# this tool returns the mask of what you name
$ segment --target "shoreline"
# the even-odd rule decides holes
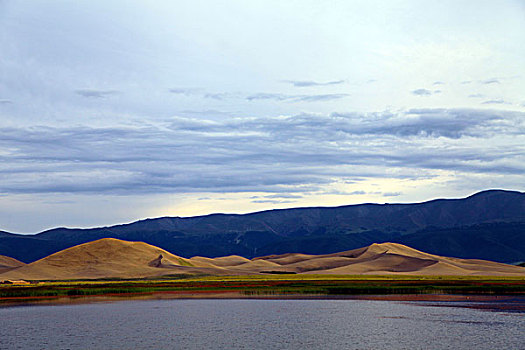
[[[415,277],[395,278],[383,276],[366,277],[344,276],[312,276],[300,279],[296,277],[238,276],[237,277],[180,279],[176,280],[158,280],[124,281],[120,280],[39,282],[27,285],[0,285],[0,307],[21,305],[64,304],[100,302],[109,302],[121,300],[160,299],[255,299],[354,300],[379,300],[403,302],[490,302],[514,299],[525,300],[525,279],[479,278],[464,278],[439,276],[435,278],[421,278]]]
[[[525,312],[525,295],[450,294],[389,294],[367,295],[333,295],[288,293],[284,294],[271,293],[267,294],[248,294],[238,291],[199,291],[187,292],[174,291],[170,292],[136,293],[93,295],[89,296],[23,297],[0,298],[0,308],[31,306],[52,306],[75,305],[132,301],[163,300],[283,300],[337,300],[360,301],[385,301],[405,303],[419,302],[424,306],[432,306],[439,307],[450,306],[463,307],[496,311],[504,311]]]

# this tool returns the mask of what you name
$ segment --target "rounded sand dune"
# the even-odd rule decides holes
[[[250,262],[250,260],[241,256],[235,255],[228,256],[215,258],[199,257],[193,257],[189,259],[189,261],[199,263],[204,263],[209,264],[213,266],[227,267],[236,266]]]
[[[23,266],[26,264],[16,259],[6,256],[0,255],[0,274]]]
[[[141,242],[129,242],[116,239],[106,238],[69,248],[27,265],[7,257],[0,257],[0,266],[9,266],[0,275],[0,279],[51,280],[117,278],[138,278],[159,277],[169,275],[242,275],[273,273],[294,273],[351,275],[361,274],[388,275],[394,274],[413,275],[466,275],[503,276],[525,276],[525,268],[516,266],[481,260],[452,258],[439,256],[422,252],[400,244],[390,243],[373,244],[369,246],[333,254],[317,255],[293,253],[260,257],[251,260],[235,255],[215,258],[197,257],[186,259],[154,246]]]
[[[157,247],[141,242],[129,242],[110,238],[106,238],[66,249],[34,262],[1,275],[2,278],[13,278],[35,280],[118,278],[138,278],[180,273],[194,273],[199,270],[199,266],[186,259],[177,256]],[[214,267],[212,272],[220,274],[220,269]]]

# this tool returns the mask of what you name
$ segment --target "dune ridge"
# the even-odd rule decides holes
[[[295,253],[265,256],[249,259],[236,255],[214,258],[200,257],[184,258],[157,247],[141,242],[132,242],[109,238],[99,240],[72,247],[56,253],[27,265],[11,258],[0,256],[0,267],[7,266],[7,270],[0,270],[0,280],[14,279],[39,280],[93,279],[106,278],[151,278],[169,275],[239,275],[269,273],[324,274],[352,275],[359,274],[389,275],[394,274],[423,275],[475,275],[498,276],[525,276],[525,268],[491,261],[445,257],[430,254],[396,243],[375,243],[369,246],[337,253],[318,255]]]
[[[17,268],[21,267],[25,265],[26,264],[11,257],[0,255],[0,274]]]

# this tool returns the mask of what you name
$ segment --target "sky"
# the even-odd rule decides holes
[[[525,191],[525,1],[400,1],[129,1],[20,1],[0,0],[0,230],[32,234],[54,227],[91,227],[124,223],[149,217],[202,215],[215,212],[242,213],[278,208],[356,204],[418,202],[438,198],[458,198],[491,188]]]

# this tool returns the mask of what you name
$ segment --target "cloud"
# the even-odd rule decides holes
[[[356,191],[348,192],[342,192],[339,194],[350,195],[366,195],[367,193],[367,192],[360,190]]]
[[[172,88],[168,91],[173,94],[189,96],[196,96],[201,97],[206,99],[223,100],[230,98],[240,97],[238,93],[220,92],[207,92],[203,89],[197,88]]]
[[[307,95],[291,95],[276,93],[256,93],[258,94],[253,94],[246,97],[247,101],[262,100],[289,101],[290,102],[311,102],[326,101],[340,99],[350,96],[349,94],[329,94]]]
[[[200,110],[194,109],[196,110],[186,110],[180,111],[181,115],[190,117],[197,116],[206,118],[207,117],[212,117],[212,116],[224,118],[227,117],[232,117],[232,114],[229,112],[219,110],[211,109]]]
[[[304,87],[321,86],[325,86],[338,85],[342,84],[346,81],[344,80],[340,80],[324,82],[308,81],[284,80],[286,81],[283,82],[289,83],[296,87]]]
[[[412,94],[420,96],[428,96],[432,95],[432,93],[431,91],[426,89],[421,88],[412,91]]]
[[[202,93],[202,89],[194,88],[172,88],[168,90],[168,91],[173,94],[180,94],[188,96],[193,95],[200,94]]]
[[[497,99],[495,100],[488,100],[481,103],[484,104],[505,104],[509,105],[512,104],[501,99]]]
[[[281,198],[290,199],[296,199],[303,198],[303,196],[302,195],[292,194],[280,193],[282,194],[276,194],[263,196],[264,198],[275,199]]]
[[[461,84],[465,85],[466,84],[470,84],[473,82],[469,80],[470,81],[462,81]]]
[[[258,93],[250,95],[245,98],[250,101],[257,100],[274,100],[281,101],[292,98],[291,97],[291,96],[283,94],[275,93]]]
[[[4,99],[0,99],[0,105],[3,105],[12,104],[12,101],[10,100]]]
[[[253,200],[250,202],[255,203],[261,203],[278,204],[294,203],[297,201],[283,200]]]
[[[470,98],[482,98],[486,97],[482,94],[478,93],[476,94],[471,94],[467,96]]]
[[[262,100],[287,101],[288,102],[309,102],[326,101],[340,99],[347,97],[349,94],[342,93],[322,94],[308,94],[293,95],[281,93],[257,93],[246,95],[240,93],[222,92],[205,92],[200,89],[190,89],[178,88],[168,90],[174,94],[180,94],[188,96],[199,96],[206,99],[223,100],[234,98],[242,98],[249,101]]]
[[[492,79],[489,79],[481,81],[481,84],[487,85],[492,84],[500,84],[500,81],[499,80],[495,78],[490,78]]]
[[[361,190],[354,191],[350,192],[345,191],[331,190],[333,191],[325,192],[325,194],[338,195],[350,196],[359,195],[357,196],[366,195],[380,195],[384,197],[390,197],[399,196],[403,193],[399,192],[384,192],[386,193],[380,192],[368,192]]]
[[[351,95],[347,94],[323,94],[321,95],[312,95],[296,96],[296,97],[292,99],[292,101],[297,102],[301,101],[302,102],[309,102],[326,101],[345,98]]]
[[[56,126],[0,127],[0,193],[49,193],[53,192],[119,194],[213,192],[263,192],[268,194],[255,200],[283,202],[300,198],[305,192],[318,192],[338,179],[393,178],[411,179],[433,176],[434,172],[453,171],[462,174],[521,174],[525,173],[524,127],[525,113],[508,111],[467,109],[413,109],[402,112],[358,113],[334,113],[329,115],[303,114],[292,116],[229,118],[212,120],[179,116],[167,119],[158,124],[99,127],[84,125],[76,127]],[[349,194],[358,195],[365,191],[357,191]]]
[[[81,96],[87,98],[105,98],[111,95],[117,94],[118,92],[114,90],[105,90],[85,89],[79,89],[74,92]]]
[[[466,136],[473,136],[484,130],[503,118],[498,112],[485,112],[467,109],[413,109],[407,111],[406,115],[392,117],[384,121],[384,126],[376,126],[364,128],[367,132],[392,134],[400,136],[417,136],[436,137],[459,138]]]
[[[227,93],[207,93],[202,96],[205,98],[206,98],[218,100],[224,100],[228,98],[235,97],[237,96],[235,94]]]
[[[394,197],[399,196],[403,193],[399,192],[386,192],[382,193],[382,196],[385,197]]]
[[[446,84],[444,82],[440,81],[436,81],[432,84],[435,85],[441,85]]]

